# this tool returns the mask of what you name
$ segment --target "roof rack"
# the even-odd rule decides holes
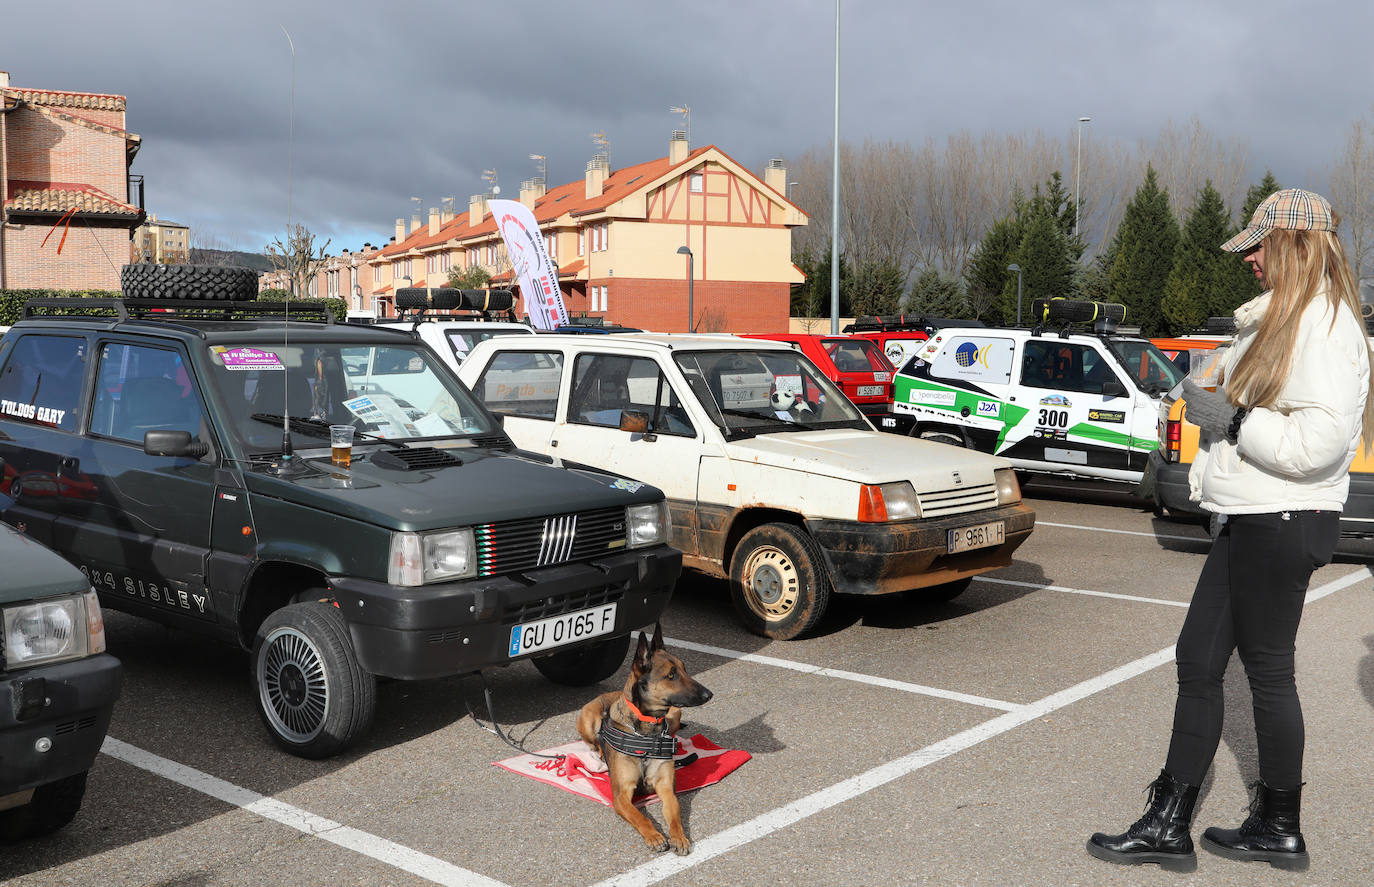
[[[417,321],[454,316],[479,318],[486,321],[501,320],[519,322],[514,311],[514,293],[508,289],[463,289],[448,287],[403,287],[395,291],[395,306],[402,318]],[[460,315],[425,315],[431,311],[465,312]]]
[[[951,327],[986,327],[982,321],[971,319],[946,318],[920,314],[913,315],[899,314],[882,316],[860,316],[841,330],[845,333],[864,332],[920,331],[930,334],[940,329]]]
[[[1093,332],[1100,335],[1116,333],[1119,324],[1125,320],[1127,307],[1122,304],[1089,300],[1079,300],[1062,297],[1055,297],[1047,299],[1032,299],[1030,315],[1034,322],[1033,333],[1053,324],[1061,325],[1061,335],[1067,335],[1071,327],[1077,324],[1092,324]]]
[[[327,304],[312,305],[303,300],[277,302],[173,299],[129,299],[62,297],[29,299],[24,305],[23,318],[108,316],[111,311],[121,320],[137,319],[178,321],[193,320],[241,320],[267,317],[333,324],[338,320]]]

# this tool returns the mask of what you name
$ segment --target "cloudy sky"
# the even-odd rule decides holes
[[[127,126],[144,138],[132,171],[145,176],[148,211],[192,226],[235,248],[257,250],[284,229],[288,211],[338,248],[386,241],[397,219],[453,195],[460,209],[484,187],[482,171],[495,168],[504,196],[517,196],[519,181],[537,174],[529,154],[546,154],[551,185],[578,179],[594,151],[592,132],[606,134],[614,168],[665,155],[670,131],[684,124],[669,106],[690,106],[692,145],[715,144],[752,169],[829,143],[833,129],[834,0],[645,0],[445,2],[256,0],[110,3],[99,0],[9,4],[0,20],[0,64],[16,87],[114,93],[128,96]],[[842,139],[923,140],[957,131],[1042,132],[1069,142],[1079,116],[1094,118],[1084,131],[1085,155],[1097,138],[1131,144],[1196,115],[1215,134],[1245,143],[1256,180],[1269,167],[1284,184],[1325,189],[1324,174],[1352,121],[1374,106],[1374,4],[1367,0],[1253,0],[1246,4],[1208,0],[1050,0],[842,0]],[[295,48],[294,117],[291,53],[284,27]]]

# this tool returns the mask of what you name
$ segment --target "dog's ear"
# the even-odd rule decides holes
[[[644,632],[640,631],[632,663],[632,674],[636,680],[651,669],[652,654],[647,637]]]
[[[662,634],[661,624],[656,621],[650,647],[650,652],[656,652],[664,649]]]

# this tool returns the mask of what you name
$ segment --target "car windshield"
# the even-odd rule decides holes
[[[813,363],[799,352],[790,350],[741,350],[680,352],[675,355],[676,362],[705,410],[728,437],[741,437],[767,433],[828,428],[868,428],[867,422],[857,409]]]
[[[1110,341],[1111,348],[1121,360],[1125,368],[1140,388],[1148,394],[1153,395],[1169,390],[1182,380],[1184,374],[1177,365],[1168,359],[1155,345],[1148,341],[1119,339]]]
[[[892,372],[894,368],[875,342],[866,339],[844,338],[842,339],[822,339],[822,345],[840,373],[855,373]]]
[[[456,356],[459,360],[463,359],[476,344],[500,336],[520,334],[525,331],[509,328],[491,328],[489,329],[468,329],[446,330],[446,336],[450,346]]]
[[[329,438],[329,424],[352,424],[358,432],[357,439],[403,440],[476,436],[496,431],[489,415],[448,372],[440,368],[429,349],[403,343],[380,345],[316,343],[286,345],[246,343],[210,347],[213,385],[245,450],[251,453],[280,450],[282,417],[288,417],[294,447],[320,447]]]

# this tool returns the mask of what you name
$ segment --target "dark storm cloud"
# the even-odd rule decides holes
[[[482,170],[496,168],[505,196],[536,171],[529,153],[547,154],[551,184],[578,179],[594,150],[590,133],[606,132],[615,167],[664,155],[670,130],[683,125],[669,105],[692,107],[692,145],[714,143],[751,168],[828,144],[831,136],[834,4],[828,0],[665,3],[612,0],[587,5],[557,2],[336,3],[108,4],[92,1],[61,8],[31,4],[5,13],[0,62],[16,86],[127,94],[129,128],[145,139],[133,170],[146,176],[149,209],[250,249],[258,249],[285,226],[289,169],[291,213],[338,248],[387,240],[395,220],[452,195],[460,212],[483,186]],[[903,0],[844,0],[842,137],[922,141],[965,129],[978,133],[1035,131],[1066,139],[1080,114],[1094,117],[1087,137],[1134,143],[1195,115],[1219,136],[1246,142],[1256,177],[1271,166],[1285,183],[1325,186],[1308,178],[1328,164],[1351,121],[1371,107],[1371,66],[1361,41],[1374,17],[1365,0],[1295,4],[1263,0],[1245,6],[1178,0],[1150,3],[907,2]],[[291,59],[283,24],[296,45],[294,119],[291,108]]]

